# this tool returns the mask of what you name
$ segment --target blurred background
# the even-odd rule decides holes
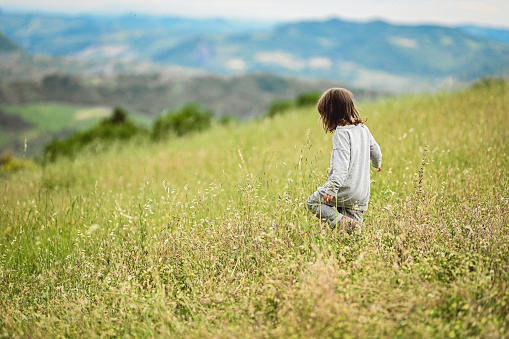
[[[281,0],[229,0],[217,1],[195,0],[182,1],[142,0],[119,1],[115,0],[3,0],[0,9],[0,151],[29,156],[39,154],[45,145],[56,138],[68,137],[101,121],[117,121],[113,112],[124,112],[135,124],[148,127],[164,113],[174,111],[194,102],[220,121],[241,121],[263,116],[276,106],[306,93],[311,100],[327,88],[339,86],[349,88],[358,100],[407,92],[437,91],[465,86],[483,77],[509,77],[509,2],[502,0],[383,1]]]

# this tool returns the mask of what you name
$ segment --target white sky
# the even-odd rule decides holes
[[[343,19],[360,20],[382,19],[395,23],[415,24],[426,23],[447,25],[468,24],[509,28],[509,0],[396,0],[392,1],[378,0],[165,0],[0,0],[0,8],[12,10],[33,10],[76,14],[81,13],[119,14],[130,13],[141,13],[165,15],[175,15],[191,17],[215,17],[245,19],[255,19],[283,21],[309,19],[321,19],[333,17],[339,17]]]

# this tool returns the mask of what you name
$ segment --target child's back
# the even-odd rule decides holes
[[[350,92],[344,89],[334,88],[326,92],[319,101],[317,107],[322,119],[323,126],[326,132],[333,132],[330,168],[327,182],[308,198],[307,205],[309,210],[335,228],[338,224],[342,225],[347,221],[356,224],[362,223],[363,213],[368,208],[370,192],[370,173],[369,164],[381,171],[381,162],[382,156],[380,148],[360,117],[356,109]]]
[[[334,134],[332,142],[333,146],[329,175],[326,184],[318,189],[320,193],[327,194],[334,197],[338,206],[351,208],[366,211],[368,207],[370,192],[370,171],[369,166],[371,161],[374,167],[379,168],[381,164],[381,154],[380,149],[370,132],[367,126],[361,124],[357,125],[338,126]]]

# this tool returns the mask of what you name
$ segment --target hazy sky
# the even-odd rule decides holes
[[[52,12],[75,13],[104,13],[108,14],[141,13],[198,17],[216,17],[246,19],[261,19],[281,21],[307,19],[322,19],[334,16],[346,19],[361,20],[382,19],[397,23],[434,23],[452,25],[468,23],[489,26],[496,26],[509,28],[509,0],[397,0],[393,1],[369,0],[177,0],[0,0],[0,8],[20,10],[40,10]]]

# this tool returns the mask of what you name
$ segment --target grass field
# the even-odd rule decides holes
[[[281,116],[239,125],[221,126],[193,136],[156,144],[139,140],[115,146],[98,155],[82,154],[74,160],[63,159],[36,170],[20,172],[0,179],[0,336],[7,337],[258,337],[507,337],[509,332],[509,160],[509,83],[490,80],[458,92],[396,97],[359,105],[383,151],[382,173],[372,172],[371,206],[365,217],[365,230],[361,237],[332,232],[305,209],[306,198],[326,179],[332,137],[322,132],[316,111],[302,108]]]

